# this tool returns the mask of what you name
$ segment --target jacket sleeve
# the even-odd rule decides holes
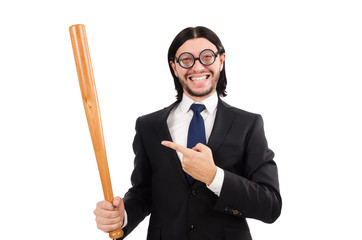
[[[232,215],[236,217],[251,218],[257,219],[267,223],[272,223],[278,218],[281,212],[282,200],[279,192],[278,173],[277,167],[273,159],[275,154],[269,149],[265,136],[262,117],[260,115],[256,115],[254,122],[248,135],[245,141],[245,150],[243,155],[240,160],[243,167],[241,175],[224,169],[224,180],[219,199],[217,201],[215,207],[216,210]]]
[[[128,223],[124,229],[124,237],[126,237],[146,216],[150,214],[151,206],[151,184],[152,172],[148,157],[144,149],[142,142],[142,138],[140,132],[140,126],[141,118],[138,118],[136,124],[136,133],[133,144],[133,149],[135,154],[134,165],[134,169],[131,176],[131,180],[132,186],[129,190],[124,197],[124,202],[128,217]]]

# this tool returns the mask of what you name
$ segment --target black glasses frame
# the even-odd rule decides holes
[[[198,58],[195,58],[192,53],[187,52],[181,53],[179,57],[178,58],[174,57],[173,60],[177,60],[176,61],[182,68],[187,69],[191,68],[195,64],[196,60],[200,60],[198,61],[205,66],[209,66],[213,64],[215,61],[217,57],[220,52],[219,50],[216,54],[213,50],[209,49],[203,49],[205,50],[201,51]],[[179,60],[183,54],[189,54],[193,57],[193,61],[192,64],[188,67],[183,66],[180,62]],[[214,60],[210,63],[204,63],[200,57],[205,51],[211,51],[214,55]]]

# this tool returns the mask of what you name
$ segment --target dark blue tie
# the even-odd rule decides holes
[[[204,121],[200,113],[205,109],[205,106],[201,104],[192,104],[190,108],[193,112],[193,117],[191,121],[189,126],[188,135],[187,148],[191,148],[195,147],[198,143],[206,144],[206,137],[205,130]],[[193,183],[194,179],[189,175],[186,172],[186,175],[190,183]]]

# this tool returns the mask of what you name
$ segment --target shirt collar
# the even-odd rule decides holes
[[[183,114],[187,113],[189,111],[192,104],[197,103],[204,104],[206,108],[207,111],[211,114],[213,114],[216,109],[218,101],[218,98],[216,92],[215,93],[203,101],[201,102],[196,102],[184,94],[181,102],[179,106],[180,106],[180,109]]]

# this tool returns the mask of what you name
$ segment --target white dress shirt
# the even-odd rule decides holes
[[[168,128],[172,138],[172,141],[183,146],[187,146],[188,129],[193,116],[193,111],[189,108],[193,103],[205,105],[206,109],[201,112],[201,117],[202,116],[204,120],[206,139],[206,143],[208,142],[214,123],[216,115],[217,110],[218,98],[216,93],[199,103],[194,101],[190,98],[184,94],[182,100],[177,107],[174,108],[169,115],[167,121]],[[223,170],[217,167],[217,171],[214,179],[212,183],[207,187],[218,196],[220,196],[221,189],[223,184],[224,174]],[[183,158],[182,153],[176,152],[181,162]]]

